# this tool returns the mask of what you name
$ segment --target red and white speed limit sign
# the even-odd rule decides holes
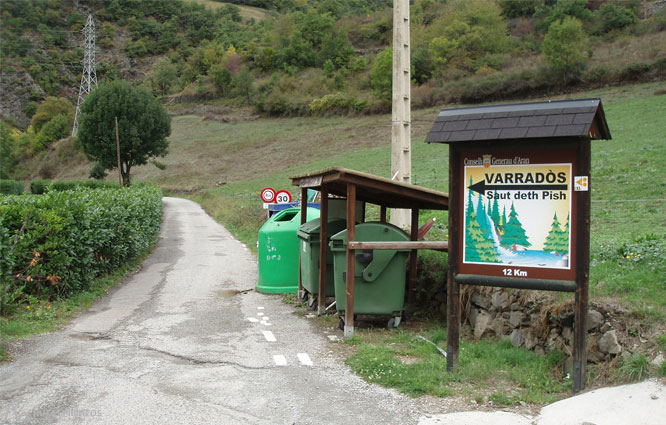
[[[284,204],[291,203],[292,199],[291,195],[288,191],[284,190],[279,190],[281,191],[278,191],[275,197],[275,202],[278,204]]]
[[[266,203],[270,203],[274,202],[276,197],[276,193],[275,190],[269,187],[265,187],[261,192],[261,197],[262,201]]]

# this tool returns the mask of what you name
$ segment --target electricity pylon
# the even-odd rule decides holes
[[[94,20],[92,14],[89,13],[86,24],[83,30],[84,38],[84,49],[83,68],[79,92],[74,123],[72,132],[72,136],[76,136],[78,128],[78,121],[80,114],[80,107],[83,102],[92,89],[97,87],[96,67],[95,58],[95,39],[96,37]]]

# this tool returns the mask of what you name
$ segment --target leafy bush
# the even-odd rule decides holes
[[[543,42],[542,49],[548,63],[562,75],[567,79],[580,75],[584,68],[588,59],[586,52],[589,46],[589,39],[583,29],[581,21],[573,17],[566,17],[562,22],[556,21],[551,24],[545,37]]]
[[[16,181],[12,180],[0,180],[0,194],[11,195],[18,195],[23,194],[24,186],[23,182]]]
[[[69,136],[72,129],[72,124],[70,124],[68,118],[63,113],[54,117],[44,125],[35,138],[33,142],[33,150],[36,152],[40,151],[48,147],[53,142]]]
[[[50,184],[48,188],[48,192],[58,191],[62,191],[75,190],[80,188],[97,189],[118,189],[119,185],[114,182],[91,180],[85,180],[81,181],[57,181]]]
[[[609,2],[602,5],[596,13],[600,17],[604,32],[608,32],[614,30],[620,30],[635,23],[637,18],[633,11],[617,4]]]
[[[32,194],[40,195],[46,193],[48,186],[51,182],[50,180],[44,179],[42,180],[37,180],[31,181],[30,186],[30,190]]]
[[[355,98],[347,96],[341,93],[335,93],[333,94],[326,95],[321,98],[313,100],[310,106],[311,113],[316,115],[321,114],[334,113],[338,114],[343,113],[357,113],[363,110],[367,106],[367,102],[359,100]]]
[[[45,299],[53,299],[71,294],[86,287],[97,276],[148,250],[160,230],[162,209],[160,188],[150,185],[138,185],[130,189],[118,190],[98,190],[82,189],[59,192],[53,191],[40,196],[7,196],[0,199],[0,272],[1,294],[11,294],[15,303],[21,302],[21,297],[35,296]],[[8,304],[6,297],[0,305]]]

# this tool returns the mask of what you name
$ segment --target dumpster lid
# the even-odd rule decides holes
[[[356,241],[370,241],[374,242],[395,241],[409,241],[409,237],[403,230],[396,226],[389,223],[373,222],[367,222],[356,225]],[[341,242],[346,245],[347,239],[347,229],[345,229],[331,237],[331,240]]]
[[[311,237],[320,235],[321,223],[321,218],[317,218],[300,225],[298,232],[298,236],[302,238]],[[328,221],[328,231],[329,235],[332,233],[337,233],[342,229],[346,228],[346,219],[332,219]]]

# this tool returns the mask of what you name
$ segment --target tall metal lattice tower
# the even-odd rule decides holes
[[[87,21],[83,30],[84,38],[84,49],[83,68],[79,92],[74,123],[72,132],[72,136],[76,136],[78,129],[78,121],[80,114],[80,106],[93,88],[97,87],[96,67],[95,56],[95,39],[96,37],[94,20],[92,14],[88,14]]]

